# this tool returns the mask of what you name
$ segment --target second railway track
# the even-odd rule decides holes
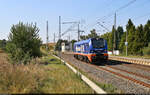
[[[122,65],[127,67],[131,67],[139,69],[150,72],[150,66],[148,65],[137,64],[126,62],[122,62],[121,66]],[[111,59],[110,64],[117,64],[121,62],[121,61],[112,60]]]

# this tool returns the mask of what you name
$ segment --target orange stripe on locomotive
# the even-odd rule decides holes
[[[89,61],[89,62],[93,62],[92,57],[96,57],[96,54],[90,54],[78,53],[74,53],[74,55],[79,55],[83,57],[87,57],[89,59],[87,60],[86,61],[90,60]],[[108,58],[108,54],[106,53],[104,53],[103,56],[105,56],[106,59],[105,60],[109,59]]]

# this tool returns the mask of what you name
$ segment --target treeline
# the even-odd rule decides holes
[[[123,55],[126,51],[126,48],[125,43],[127,40],[128,44],[128,54],[133,55],[150,55],[150,21],[149,19],[145,25],[140,24],[139,26],[135,27],[135,26],[130,18],[126,26],[126,31],[124,31],[122,26],[118,26],[116,30],[115,29],[113,26],[112,31],[113,32],[108,32],[102,35],[101,36],[101,37],[106,39],[108,44],[108,50],[111,51],[113,50],[113,46],[115,50],[119,50]],[[115,39],[114,37],[115,35]]]
[[[7,41],[4,39],[2,40],[0,40],[0,49],[5,50],[6,49],[6,45]]]
[[[74,40],[71,40],[70,42],[67,40],[59,39],[61,40],[58,40],[55,46],[55,50],[57,51],[61,51],[61,47],[62,43],[66,43],[64,44],[67,45],[71,44],[73,48],[74,43],[78,41]]]

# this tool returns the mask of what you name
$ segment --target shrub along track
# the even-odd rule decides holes
[[[98,78],[101,80],[103,79],[104,81],[102,82],[111,83],[119,89],[123,90],[123,92],[128,93],[150,93],[150,75],[143,75],[139,73],[138,72],[143,72],[144,73],[140,66],[144,69],[145,68],[149,69],[149,67],[141,65],[136,64],[136,66],[133,65],[135,64],[126,64],[122,62],[119,63],[119,61],[111,61],[111,60],[106,63],[98,63],[103,65],[96,65],[90,64],[76,60],[77,59],[73,58],[72,54],[63,54],[62,58],[67,61],[72,63],[73,64],[77,66],[81,69],[85,68],[83,69],[90,70],[86,73],[90,72],[89,73]],[[122,69],[122,66],[129,67],[128,70]],[[139,71],[137,72],[135,72],[131,71],[136,68]],[[130,66],[132,66],[132,69],[131,68]],[[93,68],[90,68],[91,67]],[[123,85],[120,85],[121,84]]]

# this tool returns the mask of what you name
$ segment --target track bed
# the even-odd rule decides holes
[[[137,64],[135,64],[124,62],[112,60],[108,60],[108,62],[99,62],[96,64],[91,64],[83,62],[74,58],[73,55],[74,54],[62,54],[61,57],[66,61],[72,64],[89,75],[92,78],[97,81],[101,83],[106,83],[111,84],[124,93],[128,93],[141,94],[145,93],[146,94],[150,93],[150,66],[145,66]]]

